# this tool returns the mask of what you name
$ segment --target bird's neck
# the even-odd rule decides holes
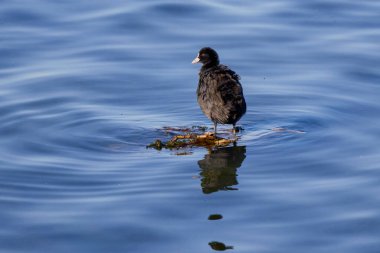
[[[204,63],[201,69],[201,71],[206,71],[210,69],[219,65],[219,61],[214,61],[210,62]]]

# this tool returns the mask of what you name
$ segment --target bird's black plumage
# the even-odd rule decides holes
[[[193,61],[193,63],[201,62],[203,65],[199,73],[199,81],[197,91],[197,96],[198,102],[203,112],[214,124],[216,134],[216,128],[217,124],[232,124],[234,128],[237,122],[246,113],[246,103],[243,95],[243,91],[239,76],[225,65],[219,64],[219,57],[215,50],[208,47],[200,49],[198,56]]]

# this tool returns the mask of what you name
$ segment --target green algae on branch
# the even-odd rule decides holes
[[[212,133],[207,132],[203,134],[189,133],[182,135],[176,135],[166,142],[162,142],[162,141],[158,139],[152,143],[146,146],[149,148],[153,148],[159,150],[164,149],[162,148],[169,149],[176,149],[196,146],[201,147],[215,147],[226,146],[237,141],[237,137],[235,135],[233,139],[226,139],[217,137]],[[188,131],[183,131],[186,132]]]

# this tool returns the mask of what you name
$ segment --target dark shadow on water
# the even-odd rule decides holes
[[[233,246],[228,246],[221,242],[213,241],[211,242],[209,242],[209,246],[214,250],[219,251],[224,251],[229,249],[233,249]]]
[[[213,150],[209,151],[209,153],[205,155],[204,159],[198,161],[198,164],[201,170],[200,174],[201,178],[201,185],[203,193],[208,194],[221,190],[237,190],[237,188],[231,187],[238,184],[237,177],[237,169],[241,166],[243,162],[246,157],[246,146],[235,146],[233,147],[228,147],[220,148]]]
[[[223,218],[224,217],[220,214],[210,214],[208,218],[208,220],[219,220]]]

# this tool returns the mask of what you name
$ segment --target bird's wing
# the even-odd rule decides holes
[[[238,99],[243,96],[243,92],[242,87],[240,83],[240,77],[233,71],[226,66],[222,65],[221,66],[215,73],[217,82],[217,90],[221,97],[224,102],[224,103],[228,103],[237,99]]]
[[[220,70],[220,73],[216,76],[220,77],[218,79],[217,92],[223,102],[223,106],[222,107],[224,111],[222,115],[225,115],[226,119],[223,120],[223,122],[235,122],[245,113],[246,109],[245,99],[244,99],[242,86],[239,81],[240,77],[233,71],[225,67]]]

